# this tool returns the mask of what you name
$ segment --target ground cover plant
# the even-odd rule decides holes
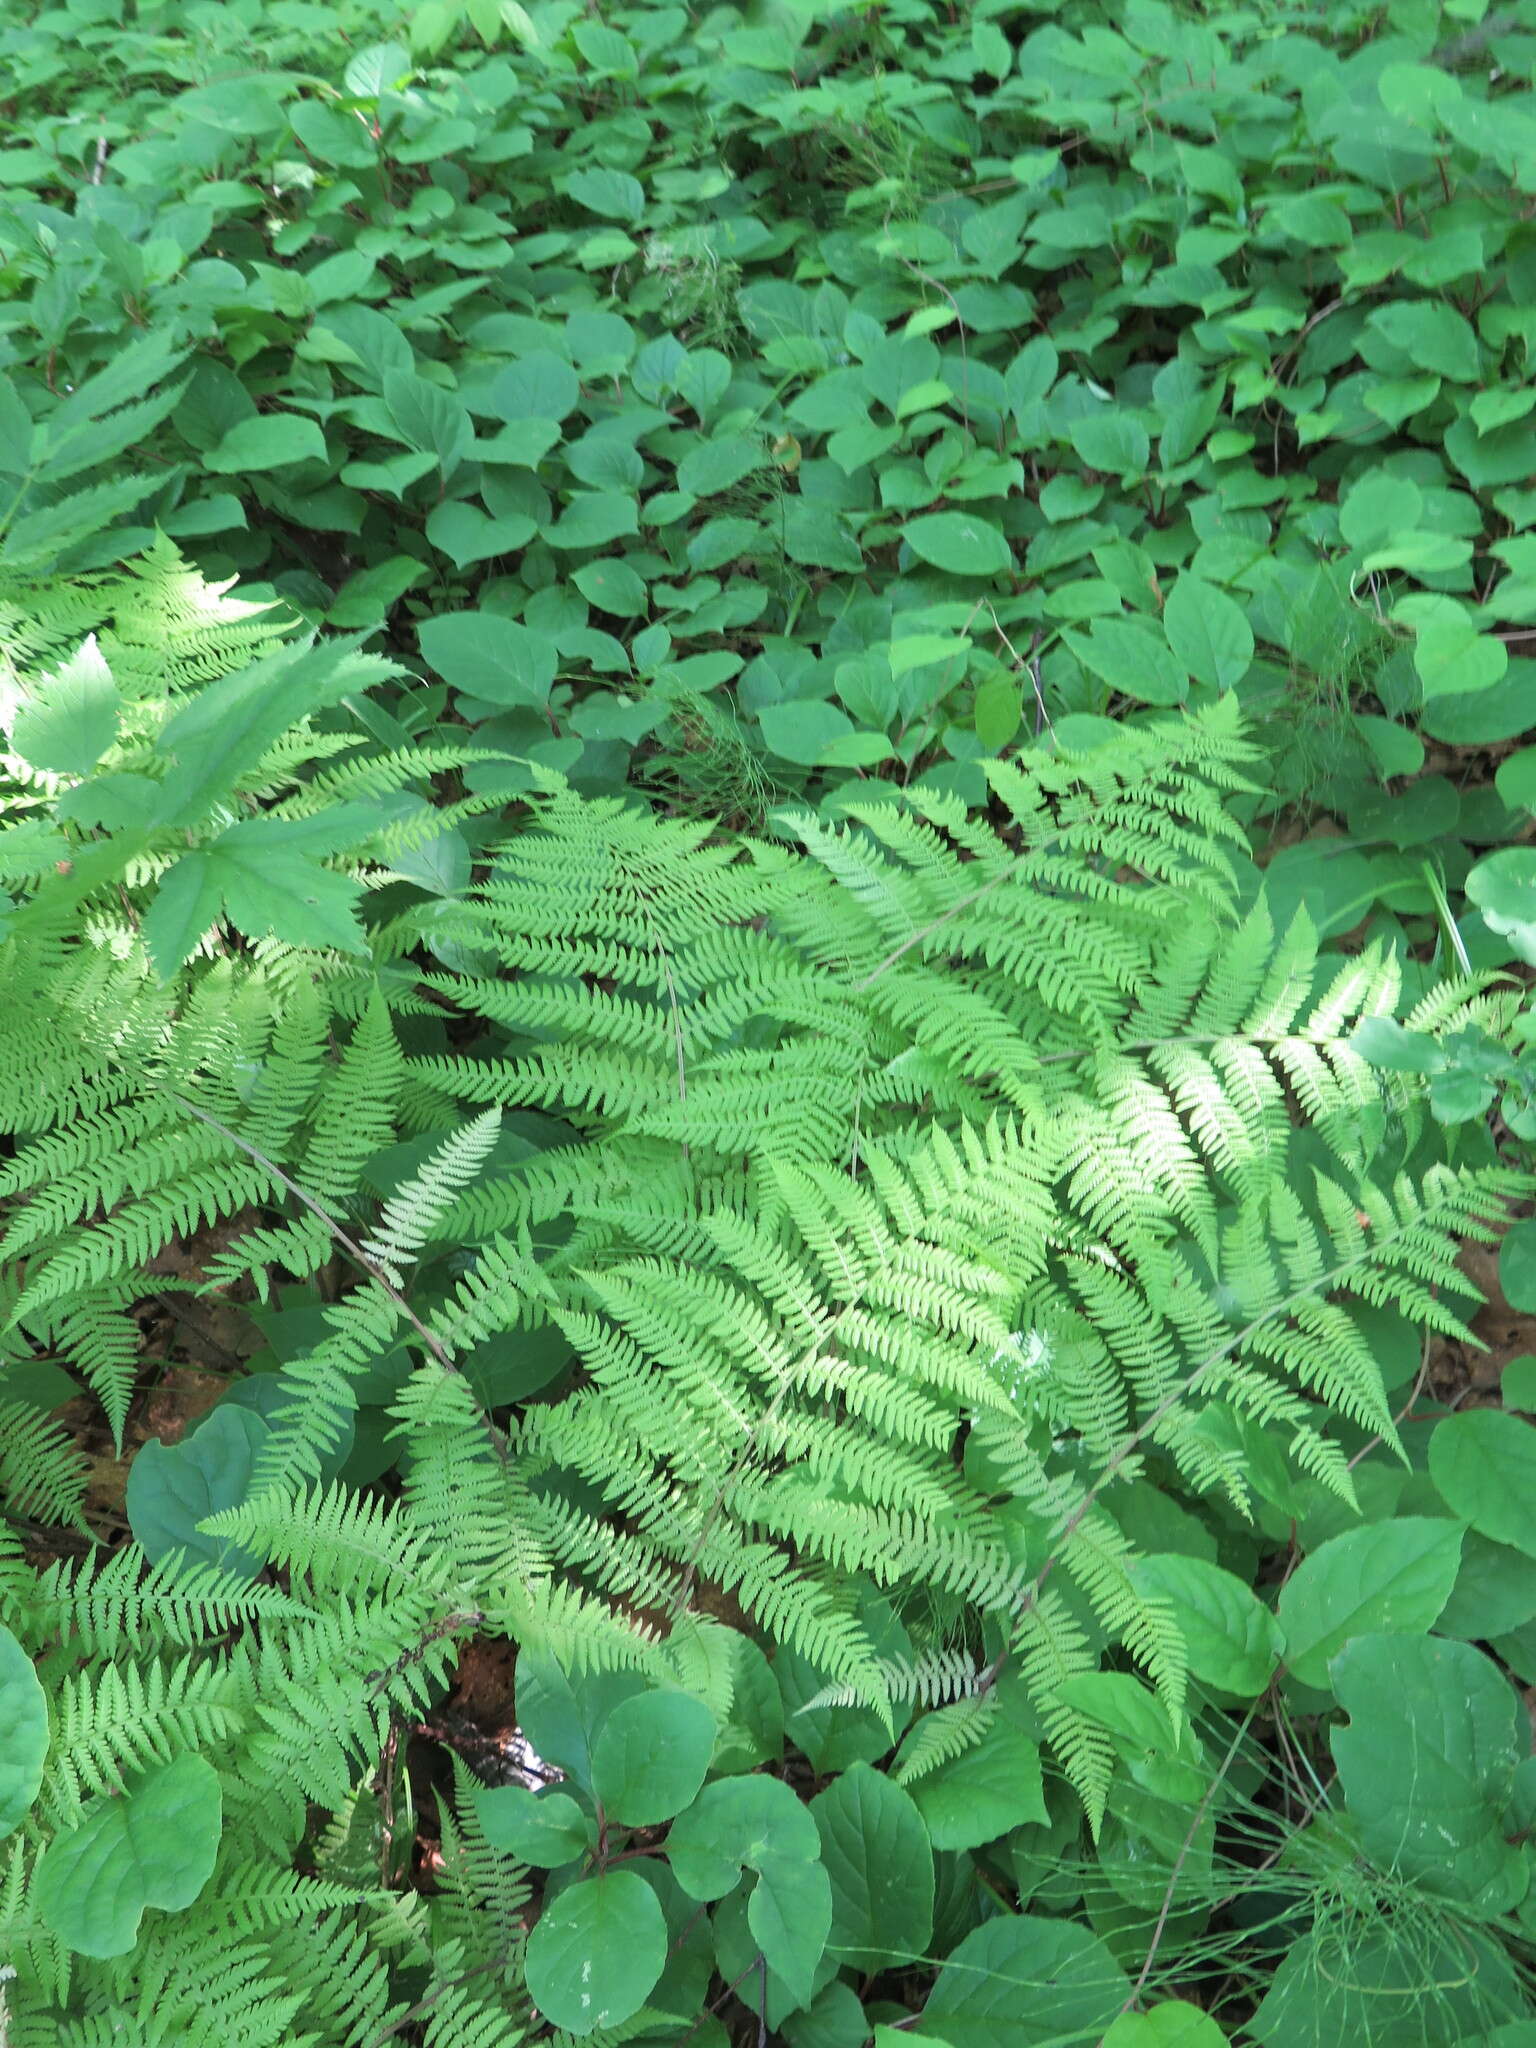
[[[551,2041],[1013,2048],[1531,2043],[1536,1373],[1452,1384],[1491,1243],[1512,1304],[1535,1307],[1528,725],[1530,24],[1522,11],[968,7],[251,6],[78,0],[4,21],[11,137],[0,153],[0,1304],[0,2041],[367,2044]]]

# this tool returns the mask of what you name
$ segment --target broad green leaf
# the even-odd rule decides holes
[[[145,1908],[182,1911],[196,1900],[213,1872],[222,1830],[222,1798],[218,1774],[200,1755],[185,1753],[136,1777],[122,1796],[96,1798],[80,1826],[54,1836],[37,1863],[30,1903],[37,1916],[69,1951],[100,1958],[127,1954],[133,1947]]]
[[[1427,1632],[1450,1596],[1460,1562],[1461,1530],[1451,1521],[1406,1517],[1346,1532],[1326,1542],[1302,1560],[1279,1594],[1278,1617],[1285,1639],[1286,1668],[1303,1683],[1322,1689],[1328,1687],[1330,1660],[1350,1641],[1361,1634]]]
[[[1426,1033],[1410,1031],[1392,1018],[1377,1016],[1364,1019],[1355,1029],[1350,1042],[1358,1053],[1373,1066],[1381,1070],[1429,1075],[1441,1071],[1446,1063],[1447,1055],[1436,1040]]]
[[[992,577],[1013,567],[1013,554],[1001,529],[973,513],[939,512],[912,519],[902,529],[902,539],[921,560],[954,575]]]
[[[728,489],[761,465],[766,455],[761,439],[745,434],[733,434],[706,442],[688,452],[677,468],[678,488],[697,498],[710,496]]]
[[[1000,672],[989,678],[977,688],[974,701],[973,720],[977,739],[988,753],[999,753],[1017,735],[1023,719],[1023,687],[1010,675]]]
[[[8,1628],[0,1626],[0,1838],[12,1832],[27,1815],[40,1788],[50,1739],[47,1699],[31,1658]]]
[[[456,395],[410,371],[393,369],[386,371],[383,382],[384,401],[400,437],[412,448],[433,454],[445,478],[450,478],[468,451],[475,434],[469,413]]]
[[[623,560],[609,558],[585,564],[574,572],[572,580],[576,587],[597,608],[618,617],[631,618],[644,617],[648,607],[647,585],[638,573]]]
[[[808,767],[818,765],[831,745],[855,732],[852,723],[838,706],[821,700],[792,700],[785,703],[764,706],[758,716],[763,738],[770,751],[784,760]]]
[[[551,1790],[538,1795],[524,1786],[477,1787],[472,1796],[476,1813],[489,1844],[523,1863],[540,1868],[554,1868],[574,1861],[587,1852],[590,1825],[575,1801],[568,1794]]]
[[[531,419],[562,421],[573,411],[580,399],[580,380],[569,362],[550,351],[532,351],[501,372],[490,388],[489,403],[496,416],[513,423]]]
[[[1330,1739],[1349,1813],[1364,1848],[1381,1869],[1395,1871],[1432,1894],[1451,1899],[1479,1917],[1492,1918],[1510,1910],[1526,1890],[1527,1871],[1520,1849],[1506,1842],[1507,1813],[1517,1765],[1530,1745],[1516,1730],[1524,1715],[1510,1681],[1491,1660],[1464,1642],[1368,1633],[1340,1653],[1333,1666],[1334,1686],[1350,1725],[1333,1729]]]
[[[565,189],[579,207],[586,207],[589,213],[599,213],[605,221],[638,221],[645,212],[645,186],[625,170],[597,170],[593,168],[572,173],[565,181]]]
[[[1500,1397],[1506,1409],[1528,1414],[1536,1413],[1536,1355],[1522,1354],[1509,1360],[1504,1368],[1500,1383]]]
[[[1240,606],[1230,596],[1187,571],[1179,577],[1167,599],[1162,619],[1173,653],[1195,680],[1220,692],[1231,688],[1245,676],[1254,655],[1254,635]]]
[[[1469,625],[1447,622],[1427,625],[1418,633],[1414,646],[1414,663],[1427,701],[1434,697],[1465,695],[1489,689],[1503,678],[1509,666],[1508,648],[1494,637],[1477,633]]]
[[[909,1785],[935,1850],[955,1851],[979,1847],[1026,1823],[1047,1823],[1039,1745],[1000,1714],[977,1745]]]
[[[543,536],[549,546],[560,549],[597,548],[638,531],[638,508],[634,498],[626,494],[611,492],[577,492],[572,494],[558,520]]]
[[[600,2027],[618,2027],[643,2005],[667,1964],[667,1924],[655,1891],[634,1871],[619,1869],[568,1886],[542,1910],[526,1948],[525,1973],[529,1993],[546,2020],[580,2038]]]
[[[1466,318],[1441,301],[1399,301],[1375,309],[1366,326],[1385,337],[1392,347],[1410,359],[1413,367],[1463,382],[1478,382],[1481,374],[1481,358],[1476,334]]]
[[[553,640],[501,615],[483,611],[470,611],[423,620],[417,630],[423,656],[436,673],[457,690],[498,705],[544,707],[558,668]]]
[[[1134,702],[1165,706],[1181,703],[1188,694],[1187,665],[1176,656],[1153,626],[1129,618],[1097,617],[1086,632],[1068,630],[1063,639],[1081,662],[1116,692]]]
[[[405,592],[431,572],[426,565],[409,556],[394,556],[358,572],[343,583],[326,615],[326,623],[343,628],[369,628],[382,624]]]
[[[373,44],[359,51],[347,64],[344,79],[347,91],[357,98],[375,100],[385,93],[402,85],[410,78],[413,69],[409,50],[398,44]]]
[[[1520,1418],[1490,1409],[1476,1409],[1449,1416],[1435,1427],[1429,1446],[1430,1477],[1449,1508],[1484,1536],[1536,1558],[1536,1429]],[[1534,1234],[1527,1223],[1527,1238]]]
[[[744,1867],[761,1871],[764,1863],[813,1862],[820,1858],[821,1838],[812,1815],[788,1785],[775,1778],[755,1775],[711,1782],[673,1824],[665,1848],[675,1877],[690,1896],[704,1902],[722,1897],[736,1885]]]
[[[530,1643],[519,1648],[516,1673],[516,1703],[518,1722],[540,1757],[560,1768],[586,1792],[592,1791],[592,1745],[606,1718],[619,1703],[648,1689],[645,1680],[637,1673],[626,1671],[588,1672],[575,1681],[551,1655]]]
[[[922,2014],[924,2026],[953,2048],[1059,2048],[1063,2042],[1097,2042],[1127,2002],[1131,1986],[1107,1947],[1085,1926],[1061,1920],[1004,1914],[988,1921],[966,1936],[941,1967]]]
[[[716,1739],[715,1719],[701,1702],[681,1692],[658,1691],[639,1695],[618,1705],[606,1720],[593,1748],[593,1790],[608,1817],[628,1827],[651,1826],[674,1817],[693,1800],[704,1780]]]
[[[822,1862],[831,1881],[832,1917],[829,1942],[840,1965],[872,1972],[914,1961],[925,1955],[932,1934],[934,1909],[934,1863],[928,1832],[914,1800],[888,1776],[861,1762],[839,1775],[809,1806],[821,1838]]]
[[[1069,433],[1074,449],[1089,468],[1123,477],[1144,475],[1149,458],[1150,446],[1148,434],[1139,421],[1116,408],[1089,414],[1070,422]]]
[[[1466,877],[1465,888],[1469,899],[1481,912],[1491,929],[1508,938],[1521,959],[1536,962],[1536,850],[1522,846],[1502,849],[1475,864]]]
[[[339,808],[316,820],[291,821],[262,817],[229,828],[207,846],[204,856],[230,921],[251,939],[272,935],[289,945],[361,954],[367,949],[357,912],[364,885],[321,864],[320,855],[334,850],[329,844],[317,844],[314,826],[333,827],[339,819]],[[357,836],[364,834],[375,821],[365,818]]]
[[[518,553],[534,539],[538,529],[535,520],[527,515],[490,516],[476,504],[453,499],[435,506],[428,516],[426,527],[427,539],[462,569],[484,561]]]
[[[324,436],[316,420],[303,415],[273,412],[240,420],[203,459],[206,468],[222,475],[269,471],[309,461],[325,462],[327,452]]]
[[[800,2006],[808,2005],[814,1993],[816,1969],[826,1948],[833,1917],[833,1895],[828,1871],[821,1863],[793,1856],[783,1857],[764,1854],[758,1865],[759,1875],[748,1899],[747,1924],[770,1970],[779,1977]]]
[[[167,980],[187,959],[221,913],[223,898],[216,868],[205,853],[184,854],[162,876],[142,921],[142,930],[149,956],[162,980]]]
[[[26,475],[30,462],[34,428],[31,415],[10,379],[0,374],[0,475],[18,477]]]
[[[222,1539],[201,1532],[198,1526],[203,1519],[245,1501],[258,1455],[269,1436],[268,1426],[257,1414],[243,1407],[221,1403],[200,1427],[172,1446],[152,1438],[138,1451],[127,1474],[126,1509],[133,1535],[153,1563],[178,1551],[236,1577],[253,1578],[260,1568],[260,1559]]]
[[[1183,2001],[1169,2001],[1157,2005],[1145,2014],[1122,2013],[1103,2036],[1100,2048],[1225,2048],[1228,2038],[1209,2014]]]
[[[11,749],[32,767],[54,773],[85,776],[116,739],[122,700],[93,633],[61,667],[30,691],[17,712],[11,730]]]
[[[1240,1579],[1212,1563],[1196,1557],[1164,1554],[1137,1559],[1131,1574],[1139,1592],[1168,1604],[1184,1641],[1190,1674],[1203,1682],[1245,1699],[1256,1698],[1266,1689],[1280,1660],[1284,1640],[1274,1616]]]

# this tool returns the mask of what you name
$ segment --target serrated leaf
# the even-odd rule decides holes
[[[18,711],[11,729],[11,748],[34,768],[60,774],[86,775],[116,739],[122,702],[94,633],[58,671],[35,685]]]
[[[1476,1916],[1493,1919],[1518,1903],[1528,1879],[1520,1848],[1506,1842],[1507,1812],[1517,1765],[1530,1744],[1516,1732],[1522,1714],[1508,1677],[1468,1643],[1374,1633],[1355,1641],[1333,1661],[1334,1686],[1350,1725],[1333,1729],[1330,1740],[1349,1812],[1364,1848],[1381,1869],[1395,1872],[1432,1894],[1451,1899]]]
[[[1259,1697],[1266,1689],[1280,1660],[1283,1640],[1276,1618],[1238,1577],[1201,1558],[1162,1553],[1138,1559],[1131,1572],[1137,1591],[1168,1604],[1183,1638],[1191,1677],[1248,1700]]]
[[[1285,1637],[1287,1668],[1305,1684],[1326,1689],[1330,1661],[1348,1642],[1361,1635],[1385,1632],[1404,1634],[1429,1630],[1449,1598],[1460,1564],[1461,1530],[1453,1521],[1403,1517],[1391,1522],[1368,1525],[1330,1539],[1302,1560],[1281,1591],[1277,1615]]]
[[[1484,1536],[1536,1558],[1536,1429],[1518,1417],[1485,1408],[1450,1416],[1435,1427],[1429,1446],[1430,1477],[1449,1508]]]

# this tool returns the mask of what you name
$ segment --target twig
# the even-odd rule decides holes
[[[94,164],[89,179],[91,185],[100,185],[108,152],[108,142],[106,133],[104,128],[98,136],[95,154]]]
[[[1223,1783],[1252,1720],[1256,1707],[1256,1702],[1245,1715],[1195,1811],[1188,1830],[1172,1866],[1160,1909],[1142,1967],[1121,2008],[1122,2013],[1130,2011],[1140,1997],[1145,1987],[1171,1912],[1179,1875],[1210,1802],[1219,1786]]]

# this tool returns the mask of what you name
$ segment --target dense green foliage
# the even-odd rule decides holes
[[[736,7],[71,0],[0,24],[12,133],[0,164],[0,1836],[0,2042],[480,2047],[523,2040],[937,2048],[1526,2048],[1536,2036],[1536,1760],[1517,1689],[1536,1674],[1536,1373],[1512,1366],[1501,1410],[1426,1401],[1433,1345],[1462,1342],[1477,1298],[1457,1259],[1530,1199],[1536,1079],[1518,964],[1536,957],[1536,747],[1525,630],[1536,585],[1533,6],[1300,11],[772,0]],[[206,1297],[258,1339],[184,1435],[145,1439],[146,1303]],[[473,1753],[441,1718],[463,1656],[515,1646],[505,1739]],[[103,1516],[80,1393],[127,1467],[124,1542]],[[1510,1302],[1536,1308],[1536,1222],[1516,1220],[1500,1254]]]

